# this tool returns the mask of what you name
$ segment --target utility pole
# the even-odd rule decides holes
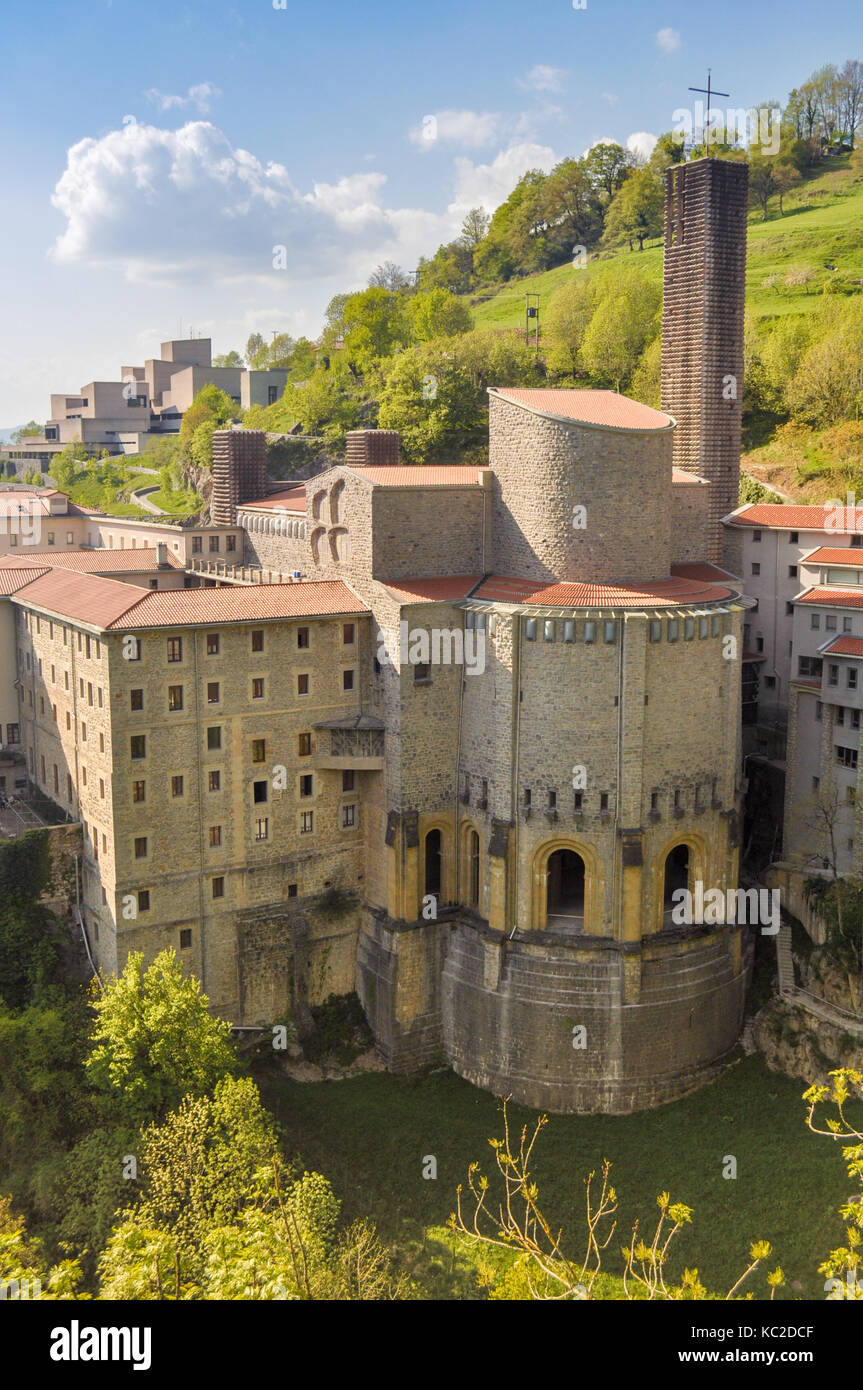
[[[525,292],[525,345],[529,346],[531,326],[533,320],[534,342],[535,349],[538,354],[539,338],[539,293]]]

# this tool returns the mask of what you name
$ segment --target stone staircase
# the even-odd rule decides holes
[[[790,926],[786,923],[782,923],[776,937],[778,984],[779,994],[786,996],[793,995],[795,991],[795,977],[791,946],[792,940],[792,934]]]

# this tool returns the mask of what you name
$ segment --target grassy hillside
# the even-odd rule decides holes
[[[767,222],[762,222],[759,208],[749,212],[746,291],[748,309],[758,318],[805,312],[813,306],[830,281],[863,279],[863,179],[856,179],[849,167],[850,155],[832,159],[828,168],[784,198],[784,215],[780,217],[775,199]],[[647,242],[643,252],[598,253],[583,270],[567,265],[472,295],[471,302],[477,328],[520,328],[524,326],[524,294],[528,291],[540,294],[540,317],[553,292],[575,275],[603,275],[611,267],[636,268],[662,279],[662,241]],[[828,263],[837,267],[833,272],[825,268]]]

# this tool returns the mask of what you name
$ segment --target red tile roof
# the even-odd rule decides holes
[[[117,618],[140,600],[141,590],[120,581],[92,575],[84,575],[57,567],[34,579],[18,592],[16,599],[64,617],[102,628],[107,627]]]
[[[710,563],[704,562],[671,565],[672,576],[710,583],[726,583],[737,578],[732,573]]]
[[[729,524],[747,526],[795,530],[835,531],[842,535],[844,530],[837,530],[835,523],[840,508],[826,505],[808,505],[756,503],[727,518]],[[853,522],[853,509],[848,509],[851,514],[849,519]],[[847,530],[854,531],[853,524]]]
[[[123,621],[114,621],[108,626],[130,628],[274,620],[306,616],[325,616],[346,613],[361,613],[369,610],[341,580],[280,584],[267,584],[204,589],[149,591],[124,614]]]
[[[863,638],[857,638],[849,636],[839,636],[829,646],[823,649],[832,655],[836,654],[857,657],[863,657]]]
[[[609,390],[545,388],[489,388],[489,394],[539,414],[602,428],[639,431],[658,431],[670,428],[674,422],[670,416]]]
[[[99,549],[90,551],[58,551],[52,550],[31,552],[37,561],[51,566],[74,570],[81,573],[104,574],[156,570],[158,566],[156,549],[152,546],[126,550]],[[170,568],[184,569],[184,562],[168,550],[167,563]],[[32,563],[30,555],[13,558],[18,563]],[[1,557],[0,564],[12,561],[13,557]]]
[[[306,485],[299,485],[279,492],[270,494],[260,499],[239,504],[242,509],[250,507],[259,510],[281,510],[306,514]]]
[[[378,465],[350,467],[350,472],[366,479],[374,485],[389,487],[414,487],[477,486],[481,484],[481,475],[489,470],[484,466],[446,465]]]
[[[0,595],[11,595],[37,577],[50,572],[48,568],[24,566],[16,568],[5,566],[0,568]]]
[[[628,608],[685,605],[720,601],[732,597],[730,588],[700,583],[677,577],[641,585],[604,585],[584,582],[538,585],[535,581],[492,575],[471,596],[491,601],[539,606],[583,608]]]
[[[817,564],[824,564],[838,566],[849,566],[863,570],[863,547],[857,548],[840,548],[820,547],[799,562],[806,565]]]
[[[400,580],[394,583],[387,582],[386,587],[393,596],[407,604],[414,602],[436,602],[453,601],[466,597],[480,582],[483,576],[478,574],[469,576],[443,577],[435,577]]]
[[[365,605],[340,581],[240,586],[185,590],[141,591],[121,581],[55,569],[23,587],[16,598],[56,614],[106,629],[135,629],[276,620],[305,616],[324,616],[368,611]]]
[[[863,606],[863,590],[855,591],[844,591],[838,588],[826,587],[813,587],[793,601],[803,604],[816,604],[824,606],[858,608]]]

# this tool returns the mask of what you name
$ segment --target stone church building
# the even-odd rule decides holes
[[[85,575],[69,569],[74,558],[22,552],[0,568],[0,618],[13,635],[22,735],[32,780],[83,823],[85,921],[94,958],[106,971],[120,968],[129,950],[175,946],[221,1012],[239,1024],[267,1026],[290,1010],[356,989],[387,1066],[402,1073],[445,1062],[478,1086],[551,1111],[626,1112],[672,1099],[711,1076],[739,1035],[751,955],[750,928],[736,924],[673,924],[670,897],[677,887],[736,889],[741,835],[741,675],[747,599],[740,583],[739,530],[721,523],[737,503],[747,167],[737,161],[703,159],[668,172],[661,412],[609,391],[497,387],[489,392],[489,467],[400,465],[397,438],[373,430],[352,435],[347,463],[272,495],[248,495],[263,437],[238,429],[215,436],[214,500],[223,524],[242,534],[242,557],[187,563],[168,590],[93,562]]]

